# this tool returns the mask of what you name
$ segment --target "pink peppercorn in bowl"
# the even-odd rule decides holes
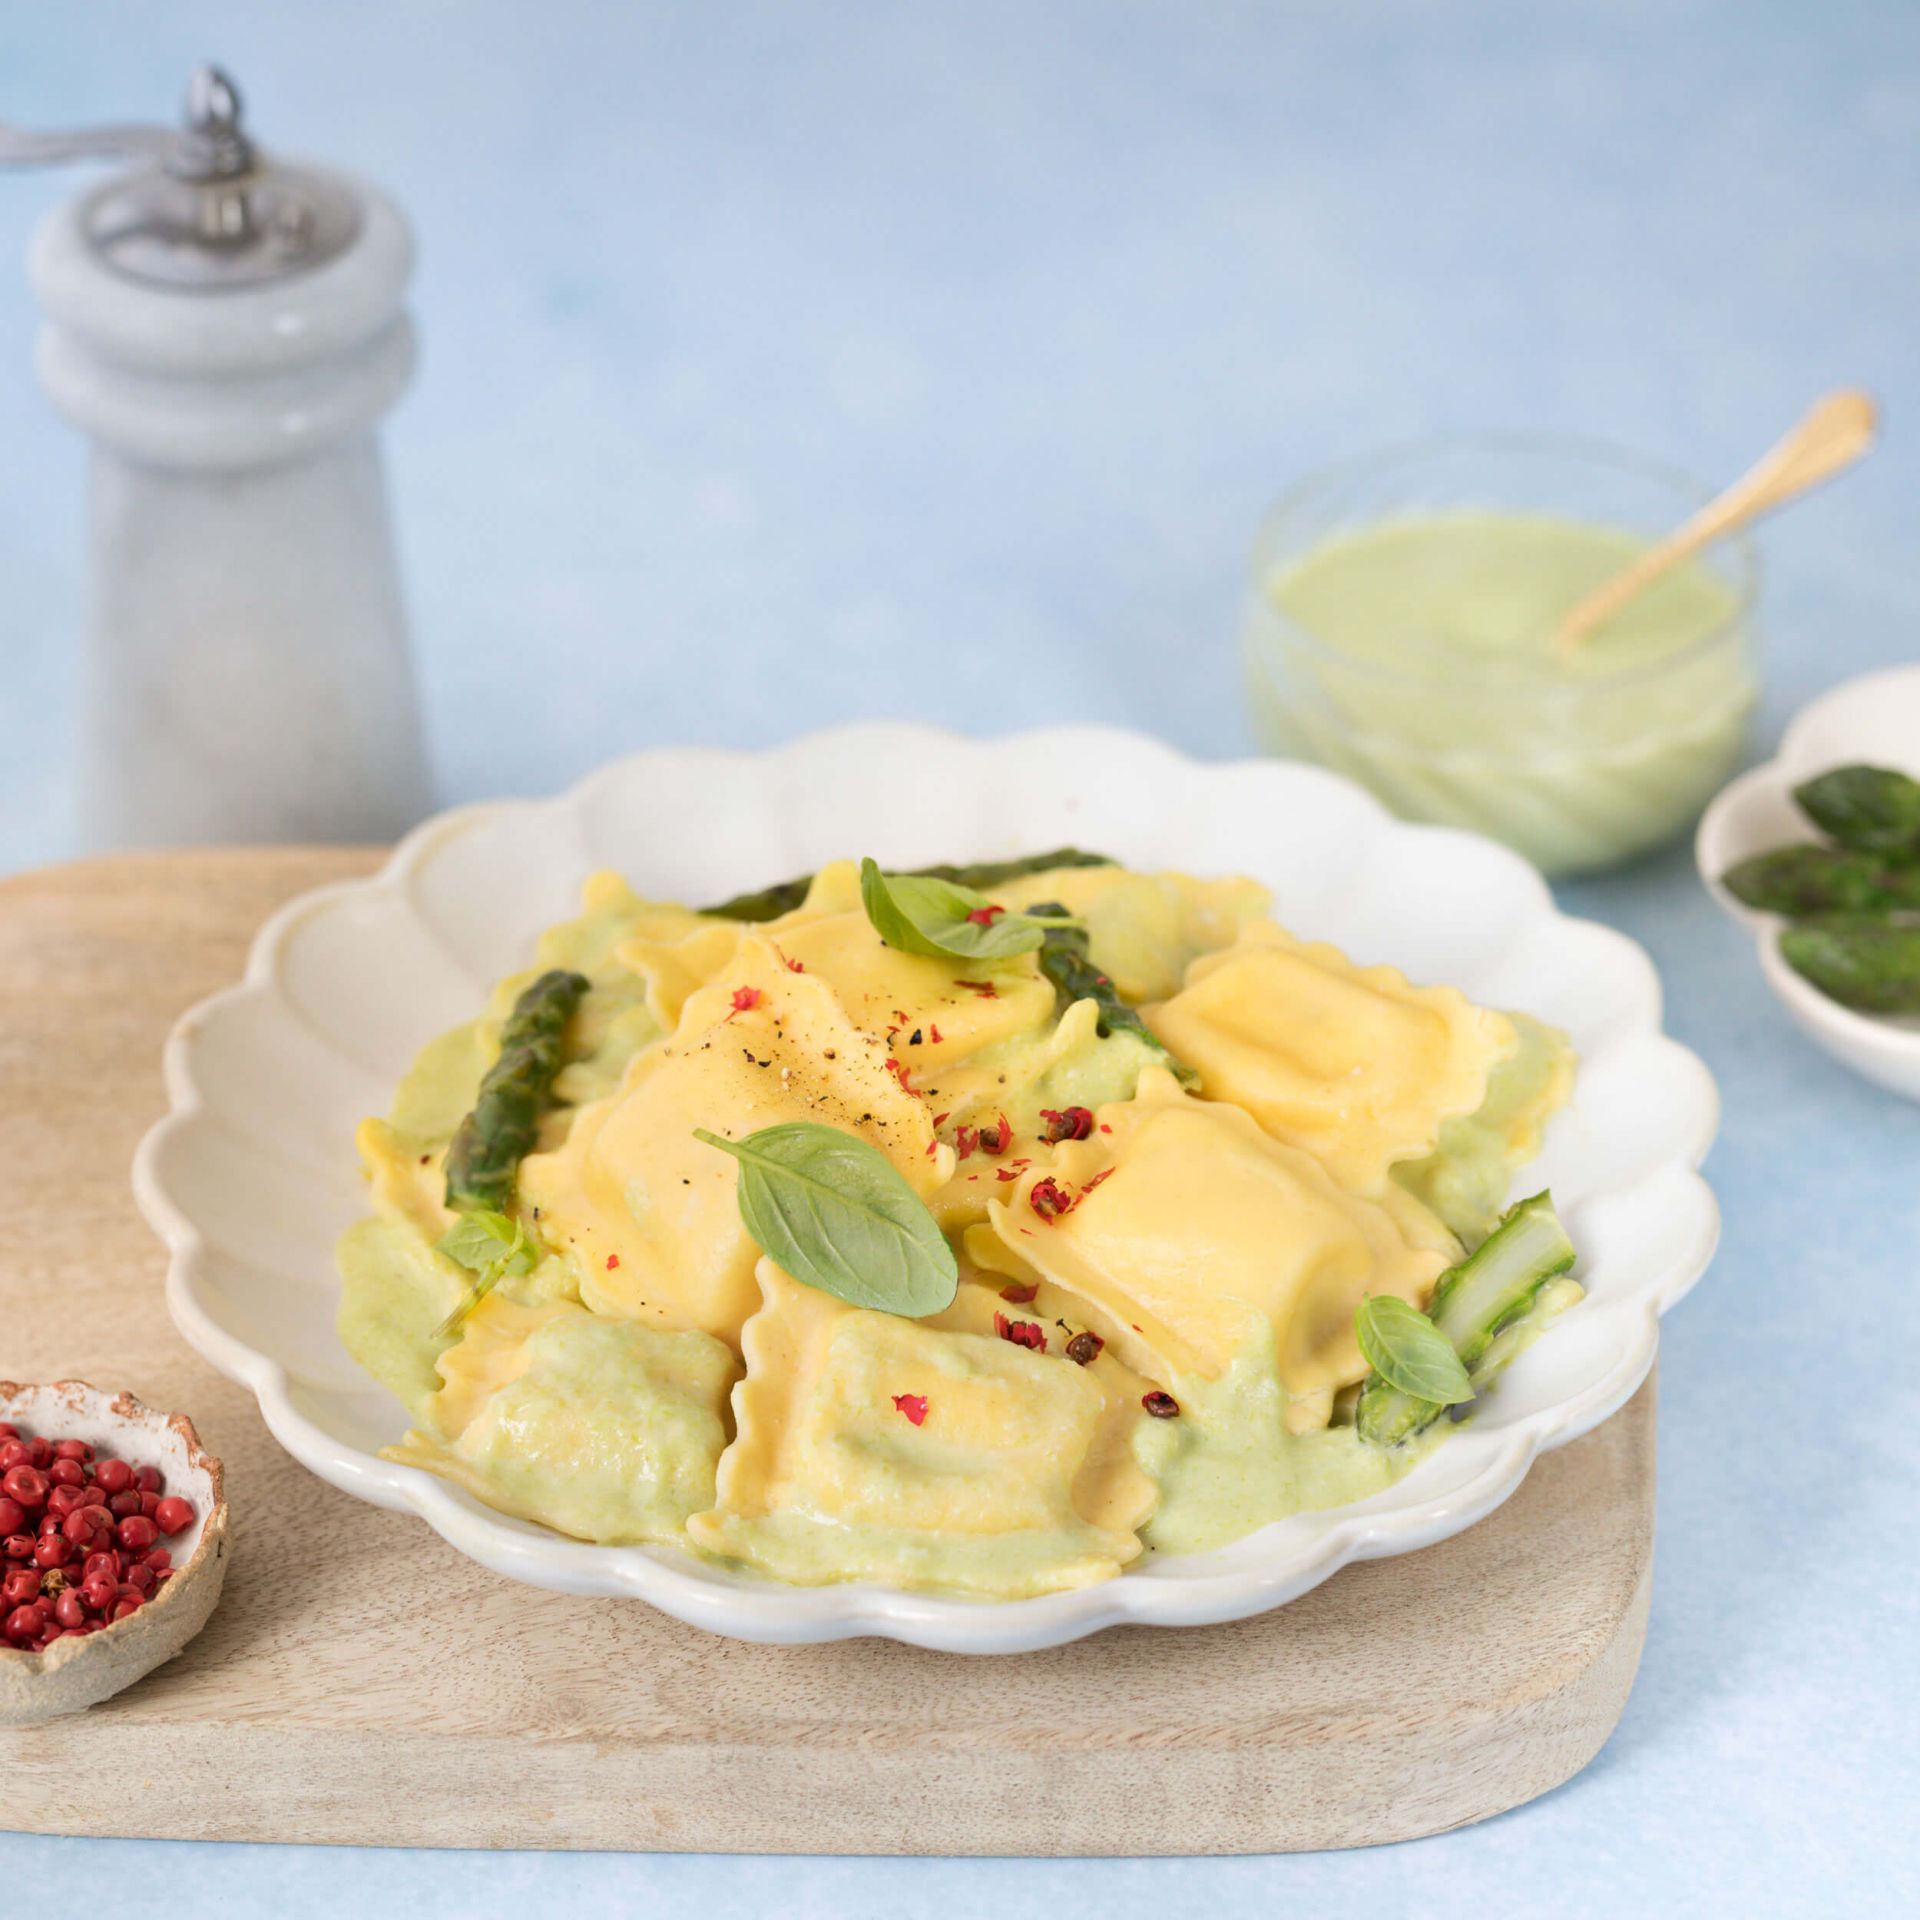
[[[204,1451],[187,1417],[159,1413],[125,1392],[114,1397],[77,1380],[34,1386],[0,1383],[0,1592],[0,1726],[29,1723],[84,1709],[117,1693],[179,1653],[204,1626],[220,1596],[230,1549],[221,1462]],[[29,1579],[40,1585],[37,1596],[24,1592]]]

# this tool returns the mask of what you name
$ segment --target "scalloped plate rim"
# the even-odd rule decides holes
[[[1346,777],[1306,763],[1247,758],[1202,763],[1134,729],[1076,724],[980,738],[918,723],[859,721],[801,736],[774,749],[672,746],[623,755],[553,796],[485,800],[441,811],[409,832],[373,874],[308,890],[280,906],[255,934],[241,980],[191,1007],[173,1026],[162,1059],[169,1109],[140,1142],[132,1172],[139,1207],[170,1252],[165,1296],[179,1332],[207,1361],[252,1392],[277,1443],[327,1483],[380,1507],[415,1513],[458,1551],[509,1577],[561,1591],[640,1598],[683,1622],[734,1638],[788,1645],[872,1634],[954,1653],[1010,1653],[1057,1645],[1117,1624],[1202,1625],[1243,1618],[1292,1601],[1350,1563],[1414,1551],[1465,1530],[1510,1498],[1539,1454],[1578,1439],[1620,1408],[1650,1373],[1657,1349],[1659,1320],[1705,1273],[1719,1240],[1719,1208],[1698,1169],[1718,1126],[1718,1094],[1703,1062],[1664,1033],[1658,973],[1643,948],[1616,929],[1561,913],[1541,876],[1512,852],[1466,830],[1401,822]],[[340,903],[384,894],[402,904],[443,953],[448,946],[412,898],[412,881],[436,853],[475,828],[512,813],[575,814],[648,761],[691,755],[717,765],[803,760],[868,744],[918,741],[969,751],[1144,750],[1186,777],[1279,776],[1336,792],[1386,834],[1466,844],[1495,854],[1527,892],[1525,917],[1599,928],[1652,987],[1651,1006],[1635,1010],[1629,1030],[1657,1035],[1694,1080],[1700,1120],[1683,1153],[1648,1172],[1685,1171],[1691,1230],[1664,1270],[1621,1303],[1640,1308],[1611,1368],[1587,1388],[1478,1439],[1497,1441],[1467,1481],[1409,1504],[1369,1512],[1366,1505],[1308,1515],[1312,1538],[1264,1565],[1185,1575],[1169,1557],[1149,1577],[1131,1573],[1088,1587],[1021,1600],[981,1601],[853,1583],[803,1588],[718,1571],[673,1548],[592,1546],[501,1515],[423,1471],[383,1461],[333,1438],[298,1409],[286,1367],[232,1333],[207,1307],[194,1288],[206,1247],[190,1215],[171,1194],[159,1167],[169,1139],[208,1106],[190,1071],[197,1023],[219,1004],[266,995],[312,1026],[281,990],[279,959],[294,930]]]

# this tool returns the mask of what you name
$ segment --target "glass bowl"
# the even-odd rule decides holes
[[[1536,434],[1441,438],[1383,452],[1315,474],[1282,498],[1265,519],[1255,544],[1243,649],[1255,735],[1271,753],[1314,760],[1354,777],[1404,818],[1467,827],[1509,843],[1550,874],[1608,867],[1679,835],[1738,762],[1758,687],[1751,613],[1757,570],[1749,541],[1734,536],[1694,563],[1724,590],[1723,609],[1669,650],[1586,645],[1569,661],[1548,644],[1562,605],[1539,607],[1537,642],[1478,654],[1429,630],[1378,634],[1363,647],[1302,624],[1275,597],[1304,561],[1340,541],[1401,523],[1490,514],[1580,525],[1644,542],[1669,532],[1704,502],[1707,490],[1683,475],[1604,443]]]

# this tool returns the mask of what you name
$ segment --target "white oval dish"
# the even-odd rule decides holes
[[[1696,833],[1697,867],[1719,905],[1753,934],[1763,976],[1796,1024],[1829,1053],[1865,1078],[1920,1101],[1920,1018],[1887,1018],[1858,1013],[1830,999],[1789,967],[1777,951],[1781,917],[1751,909],[1727,892],[1718,877],[1740,861],[1784,844],[1821,837],[1792,800],[1792,788],[1835,766],[1863,763],[1888,766],[1920,777],[1920,664],[1885,670],[1841,684],[1807,706],[1787,728],[1778,755],[1730,783],[1710,804]]]
[[[167,1490],[189,1499],[196,1512],[191,1528],[164,1543],[175,1556],[175,1572],[137,1612],[94,1635],[57,1640],[41,1653],[0,1645],[0,1726],[28,1724],[84,1709],[118,1693],[180,1652],[205,1625],[223,1589],[229,1550],[228,1518],[221,1462],[203,1450],[193,1425],[185,1416],[160,1413],[126,1392],[113,1397],[79,1380],[29,1386],[0,1380],[0,1418],[33,1435],[88,1441],[102,1454],[161,1469]]]
[[[1621,934],[1558,914],[1541,879],[1517,856],[1474,834],[1400,823],[1343,777],[1291,762],[1197,764],[1138,734],[1078,727],[977,742],[916,725],[871,724],[829,731],[766,754],[671,748],[623,759],[557,799],[470,806],[425,823],[372,879],[321,889],[289,904],[257,936],[244,982],[184,1016],[165,1052],[171,1112],[143,1141],[133,1173],[140,1206],[171,1249],[168,1304],[189,1343],[252,1392],[280,1444],[328,1482],[380,1506],[415,1511],[456,1548],[501,1574],[565,1592],[639,1597],[691,1624],[746,1640],[800,1642],[872,1634],[951,1651],[1008,1653],[1057,1644],[1121,1622],[1182,1626],[1240,1618],[1292,1600],[1352,1560],[1409,1552],[1462,1530],[1508,1498],[1538,1453],[1585,1433],[1630,1398],[1654,1360],[1659,1317],[1705,1270],[1718,1237],[1718,1209],[1696,1170],[1717,1128],[1717,1091],[1700,1061],[1660,1033],[1660,985],[1644,952]],[[1576,1241],[1590,1297],[1517,1361],[1484,1411],[1387,1493],[1346,1509],[1296,1516],[1209,1555],[1158,1557],[1100,1586],[1013,1602],[979,1602],[857,1584],[792,1589],[663,1548],[592,1546],[498,1514],[440,1479],[378,1457],[407,1425],[402,1409],[360,1372],[335,1338],[334,1239],[366,1206],[351,1136],[360,1117],[381,1111],[418,1047],[478,1008],[492,981],[526,961],[538,930],[574,912],[581,880],[596,866],[619,868],[644,895],[701,903],[860,852],[893,866],[1003,856],[1071,840],[1141,866],[1250,874],[1274,888],[1277,916],[1300,931],[1566,1026],[1585,1061],[1575,1102],[1555,1123],[1526,1190],[1551,1182]]]

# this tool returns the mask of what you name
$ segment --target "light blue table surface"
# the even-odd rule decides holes
[[[1505,424],[1599,432],[1716,476],[1736,471],[1824,386],[1866,383],[1888,402],[1886,445],[1865,470],[1766,533],[1767,740],[1798,703],[1844,676],[1920,653],[1916,345],[1920,340],[1920,9],[1900,4],[1380,4],[524,5],[33,6],[0,8],[0,113],[48,124],[161,113],[203,52],[232,64],[266,137],[386,181],[418,217],[423,373],[390,429],[395,495],[444,796],[553,787],[626,748],[685,739],[756,745],[850,715],[921,715],[982,731],[1049,716],[1133,723],[1207,757],[1247,750],[1231,643],[1249,532],[1274,491],[1325,458],[1430,429]],[[1710,1167],[1728,1222],[1714,1273],[1672,1321],[1662,1361],[1660,1555],[1647,1657],[1622,1727],[1588,1771],[1547,1799],[1468,1832],[1375,1853],[1211,1862],[851,1862],[185,1847],[0,1836],[0,1887],[56,1876],[193,1890],[200,1911],[456,1914],[551,1910],[888,1915],[1003,1913],[1796,1914],[1920,1912],[1920,1524],[1916,1524],[1920,1110],[1867,1089],[1791,1034],[1679,852],[1562,896],[1646,942],[1667,979],[1671,1025],[1720,1075],[1728,1117]],[[66,852],[80,586],[81,455],[33,388],[25,287],[0,282],[0,868]],[[17,249],[59,182],[0,178],[0,254]]]

